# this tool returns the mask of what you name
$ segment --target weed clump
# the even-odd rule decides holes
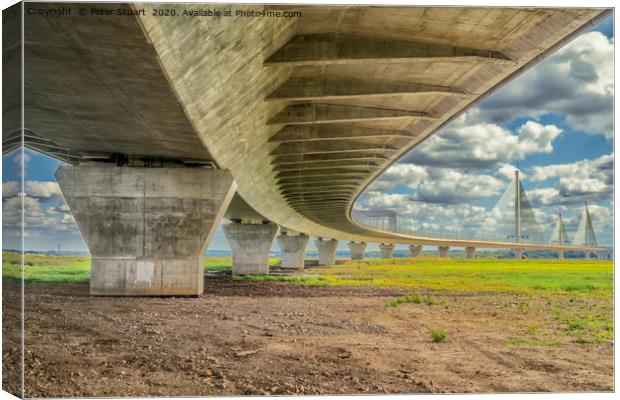
[[[386,307],[396,307],[400,305],[401,304],[406,303],[421,304],[423,301],[423,299],[419,294],[415,293],[413,294],[409,294],[405,296],[397,298],[397,299],[390,301],[385,304]]]
[[[440,329],[432,329],[431,332],[432,341],[435,343],[439,343],[444,342],[447,336],[446,332]]]
[[[422,304],[423,303],[430,306],[440,304],[440,303],[433,298],[427,293],[426,298],[417,293],[413,293],[402,297],[400,297],[388,302],[384,305],[387,307],[396,307],[404,303]]]
[[[566,322],[568,329],[572,331],[573,330],[583,329],[584,327],[584,323],[583,321],[578,319],[574,319],[568,318],[566,321]]]

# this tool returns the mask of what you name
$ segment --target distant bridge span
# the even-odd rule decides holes
[[[279,235],[285,266],[298,267],[308,235],[343,240],[462,247],[598,251],[605,249],[412,237],[373,230],[358,224],[349,216],[353,204],[364,188],[392,163],[457,116],[609,14],[611,10],[578,8],[452,8],[406,7],[209,5],[211,9],[232,10],[231,16],[213,17],[184,16],[184,12],[199,5],[165,4],[178,15],[174,17],[157,16],[158,4],[93,4],[85,17],[76,11],[84,5],[62,3],[75,11],[58,18],[37,13],[25,15],[25,42],[19,43],[19,17],[5,24],[5,118],[3,140],[5,153],[21,145],[19,68],[22,45],[26,61],[24,81],[25,145],[73,164],[59,168],[57,179],[93,257],[91,294],[133,295],[202,293],[200,259],[222,217],[233,221],[224,228],[234,253],[234,273],[265,273],[267,252],[278,229],[302,235]],[[267,16],[249,18],[247,11],[263,9]],[[112,17],[101,11],[120,9],[126,16]],[[58,5],[29,2],[28,7],[52,8]],[[331,251],[333,240],[317,244]]]

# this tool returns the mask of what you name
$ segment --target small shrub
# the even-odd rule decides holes
[[[570,319],[570,318],[566,320],[567,325],[569,330],[573,331],[571,330],[583,329],[584,325],[584,323],[582,320],[576,319]]]
[[[440,343],[445,341],[446,337],[446,332],[440,329],[432,329],[431,332],[432,341],[435,343]]]
[[[421,296],[419,294],[415,293],[414,294],[410,294],[396,299],[388,302],[384,305],[387,307],[396,307],[401,304],[406,303],[420,304],[423,300]]]
[[[415,293],[415,294],[405,296],[405,301],[411,303],[418,304],[422,303],[422,298],[419,294]]]
[[[429,296],[428,296],[425,301],[425,304],[430,305],[428,306],[439,304],[435,299]]]

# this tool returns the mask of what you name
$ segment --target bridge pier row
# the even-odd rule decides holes
[[[270,222],[257,224],[255,223],[231,222],[223,226],[223,230],[233,253],[232,275],[265,275],[269,273],[269,252],[278,228],[276,224]]]
[[[515,259],[519,260],[523,259],[524,250],[522,249],[513,249],[513,251],[515,255]]]
[[[315,244],[318,250],[319,254],[319,265],[331,265],[335,264],[335,259],[336,251],[338,244],[338,240],[334,239],[328,240],[324,240],[323,238],[319,238],[315,240]]]
[[[421,245],[410,245],[409,248],[410,253],[412,257],[416,257],[420,256],[423,246]]]
[[[236,185],[229,171],[200,168],[145,168],[119,167],[111,163],[84,163],[79,166],[62,165],[57,169],[56,179],[91,253],[90,295],[125,296],[158,296],[199,295],[203,293],[203,259],[206,248],[231,200],[236,189]]]
[[[439,257],[444,258],[448,258],[449,256],[449,246],[439,246],[438,249],[439,253]]]
[[[565,251],[562,250],[558,251],[558,259],[562,260],[563,258],[564,260],[564,252]]]
[[[474,247],[466,247],[465,250],[466,259],[473,259],[475,258],[476,248]]]
[[[394,244],[388,244],[380,243],[379,247],[381,254],[381,258],[384,259],[388,259],[393,257],[393,253],[395,246]]]
[[[364,255],[367,245],[367,243],[363,242],[349,242],[348,245],[351,255],[351,260],[362,260],[364,259]]]
[[[306,247],[310,237],[304,234],[294,235],[284,233],[276,237],[281,251],[282,261],[281,268],[300,270],[304,270],[304,259]]]

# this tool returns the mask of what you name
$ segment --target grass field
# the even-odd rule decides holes
[[[613,286],[613,262],[606,260],[543,260],[477,259],[473,260],[457,259],[447,260],[434,257],[422,257],[414,259],[368,260],[327,267],[307,268],[305,276],[243,276],[235,279],[262,281],[286,281],[315,286],[367,286],[383,288],[401,288],[413,291],[424,290],[451,292],[546,294],[568,294],[580,296],[611,298]],[[70,257],[27,254],[25,261],[25,281],[43,283],[88,283],[90,272],[89,257]],[[3,253],[3,264],[2,277],[10,279],[19,279],[19,254]],[[205,271],[226,270],[231,268],[232,257],[205,257]],[[270,265],[275,266],[280,262],[277,258],[270,258]]]
[[[51,256],[32,254],[27,254],[25,258],[25,272],[24,281],[28,283],[67,284],[71,284],[88,283],[90,279],[90,257]],[[2,275],[3,279],[9,279],[20,280],[21,263],[20,255],[15,253],[3,253],[2,258]]]
[[[528,322],[523,328],[523,336],[506,339],[505,345],[557,346],[559,335],[569,336],[581,344],[598,343],[613,340],[613,262],[606,260],[565,260],[455,259],[447,260],[434,257],[420,257],[415,259],[401,259],[353,261],[341,265],[306,269],[304,276],[288,276],[278,275],[233,277],[237,280],[256,281],[279,281],[308,286],[335,286],[393,288],[402,289],[406,295],[385,302],[387,307],[400,307],[406,305],[425,307],[447,306],[444,300],[448,296],[462,294],[468,297],[450,303],[450,307],[476,307],[471,302],[479,302],[482,296],[490,296],[496,310],[511,311]],[[55,284],[73,284],[88,283],[90,276],[90,262],[88,257],[64,257],[27,254],[25,261],[25,282],[30,283]],[[6,279],[19,279],[20,261],[18,254],[3,253],[2,277]],[[205,271],[226,270],[231,268],[232,257],[206,257]],[[279,259],[270,259],[270,265],[278,265]]]
[[[90,257],[64,256],[54,256],[34,254],[26,254],[25,261],[25,282],[30,283],[65,284],[73,284],[88,283],[90,279]],[[3,262],[2,273],[3,278],[7,279],[20,280],[20,275],[21,265],[20,255],[15,253],[3,253],[2,258]],[[205,257],[204,265],[205,271],[230,270],[232,267],[232,257]],[[271,266],[275,266],[279,264],[280,260],[276,258],[272,258],[268,261]]]
[[[250,280],[276,280],[298,282],[305,285],[338,286],[364,286],[407,289],[412,291],[423,290],[453,292],[536,294],[567,294],[611,298],[613,287],[613,262],[606,260],[599,261],[567,260],[519,260],[501,259],[447,260],[434,257],[421,257],[413,259],[369,260],[349,263],[337,266],[312,268],[307,270],[307,276],[249,276],[235,278]]]

